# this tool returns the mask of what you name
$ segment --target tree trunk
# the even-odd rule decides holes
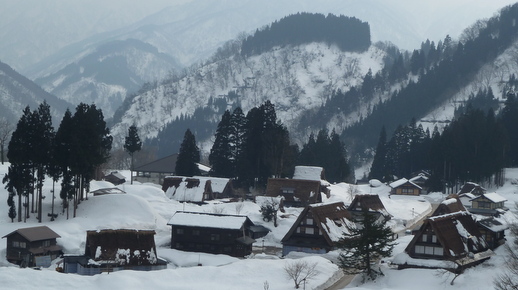
[[[18,197],[18,222],[21,222],[22,220],[22,192],[18,190],[17,189]]]

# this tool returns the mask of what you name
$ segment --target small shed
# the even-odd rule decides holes
[[[477,220],[477,225],[481,233],[484,237],[490,249],[495,249],[499,246],[505,243],[506,239],[505,238],[505,231],[508,227],[493,217],[486,217]]]
[[[62,254],[62,250],[61,246],[57,245],[57,238],[61,237],[47,226],[39,226],[37,227],[21,228],[2,237],[7,239],[6,257],[9,262],[14,263],[23,267],[49,267],[52,261]]]
[[[105,174],[104,180],[110,182],[115,185],[117,185],[122,184],[126,182],[125,178],[126,177],[117,171],[113,171],[110,174],[106,175]]]
[[[348,228],[355,227],[352,216],[346,208],[342,201],[328,204],[314,204],[306,206],[288,232],[282,239],[283,249],[282,255],[284,256],[293,251],[322,254],[334,249],[336,243],[342,238],[344,233],[349,232]]]

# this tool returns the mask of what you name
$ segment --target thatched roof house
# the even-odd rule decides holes
[[[205,178],[191,177],[169,176],[164,181],[162,188],[166,194],[170,199],[176,200],[181,202],[185,202],[202,203],[207,200],[213,200],[214,198],[213,192],[210,179]]]
[[[344,233],[348,232],[348,227],[355,227],[352,216],[348,211],[342,201],[328,204],[314,204],[306,206],[288,232],[281,241],[283,245],[283,257],[292,251],[297,251],[309,253],[325,253],[333,249],[336,243],[342,238]]]
[[[405,252],[410,258],[401,258],[404,254],[394,258],[393,263],[398,264],[400,268],[417,267],[440,268],[450,268],[454,269],[470,267],[482,262],[490,257],[493,253],[489,248],[477,225],[473,219],[471,214],[465,211],[442,215],[429,217],[408,245]],[[432,262],[437,260],[451,262],[445,263]]]
[[[354,198],[348,208],[349,212],[357,219],[361,217],[363,212],[365,211],[381,215],[384,220],[390,220],[391,216],[386,209],[383,204],[381,200],[377,194],[357,194]]]

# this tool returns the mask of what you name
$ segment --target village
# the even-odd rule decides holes
[[[9,222],[7,216],[2,219],[0,229],[5,242],[0,245],[0,251],[5,260],[0,263],[1,267],[35,269],[88,276],[122,272],[163,270],[231,264],[241,260],[267,260],[316,259],[325,260],[328,268],[306,285],[312,289],[327,289],[345,277],[336,262],[339,250],[335,247],[345,231],[359,221],[363,212],[368,211],[391,229],[398,245],[391,258],[376,262],[390,269],[444,269],[454,273],[480,264],[495,257],[495,251],[506,243],[508,224],[513,219],[516,185],[511,183],[499,189],[503,195],[474,183],[464,183],[454,195],[426,191],[427,174],[423,172],[385,184],[375,180],[356,185],[344,183],[332,184],[326,181],[324,170],[319,167],[297,166],[293,178],[269,178],[265,192],[255,195],[245,194],[232,188],[232,180],[207,176],[191,177],[174,176],[174,155],[135,168],[133,175],[128,171],[108,171],[103,181],[92,181],[90,192],[79,208],[77,217],[68,219],[63,213],[57,214],[54,222],[47,219],[40,223],[30,219],[24,224]],[[275,210],[274,220],[266,221],[260,210],[266,206],[272,206]],[[51,212],[48,192],[43,207],[46,213]],[[51,180],[45,182],[45,188],[51,189]],[[200,289],[194,283],[192,287],[177,289]],[[268,281],[268,277],[261,277],[260,282]],[[293,287],[288,278],[285,284]],[[209,171],[200,164],[202,171]]]

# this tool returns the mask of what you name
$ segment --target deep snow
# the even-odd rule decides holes
[[[79,206],[76,218],[66,219],[66,215],[61,214],[60,200],[57,196],[55,210],[60,216],[52,222],[45,216],[50,210],[52,184],[49,179],[44,188],[44,223],[59,234],[58,242],[68,254],[83,254],[87,230],[111,228],[153,229],[157,233],[155,237],[158,255],[168,261],[168,269],[150,272],[124,271],[93,276],[82,276],[74,274],[62,274],[55,271],[55,264],[49,268],[40,270],[22,269],[5,261],[5,239],[0,242],[0,289],[67,289],[71,288],[84,289],[139,289],[263,289],[266,281],[271,289],[293,289],[293,282],[288,279],[282,267],[292,259],[305,259],[312,263],[317,263],[318,276],[306,283],[306,289],[324,289],[340,276],[340,269],[327,258],[338,256],[336,251],[323,256],[316,256],[291,254],[285,259],[278,258],[281,250],[274,247],[281,247],[280,241],[301,212],[302,208],[289,208],[280,216],[278,228],[261,220],[259,206],[250,201],[244,201],[242,208],[233,203],[214,201],[202,206],[181,203],[167,198],[159,186],[148,184],[125,184],[117,186],[128,194],[97,196],[90,195]],[[240,259],[223,255],[184,252],[170,249],[170,228],[166,223],[177,210],[204,212],[218,212],[247,215],[254,223],[264,225],[273,230],[270,234],[254,244],[256,254],[252,257]],[[360,289],[415,289],[416,285],[421,289],[451,288],[462,289],[491,289],[493,278],[502,267],[504,248],[499,248],[496,255],[482,265],[472,269],[457,279],[454,286],[449,285],[450,277],[439,275],[437,270],[396,270],[388,268],[385,263],[381,267],[386,275],[375,282],[360,285],[356,279],[348,286]],[[331,197],[323,202],[342,201],[347,204],[351,201],[351,193],[378,194],[393,218],[389,225],[396,231],[401,231],[421,215],[431,210],[431,203],[438,203],[444,197],[439,193],[433,193],[427,196],[415,197],[388,196],[389,186],[370,187],[364,184],[356,186],[342,183],[331,185]],[[501,188],[491,189],[509,200],[505,203],[510,209],[518,198],[518,169],[509,169],[507,173],[508,182]],[[6,202],[0,202],[0,235],[3,236],[19,228],[37,226],[36,215],[32,214],[27,223],[9,222]],[[402,253],[412,236],[400,235],[394,254]],[[99,188],[114,187],[109,182],[91,182],[91,191]],[[7,193],[3,186],[0,190],[0,199],[7,200]],[[8,170],[6,164],[0,166],[0,178]],[[269,254],[260,254],[264,242]]]

